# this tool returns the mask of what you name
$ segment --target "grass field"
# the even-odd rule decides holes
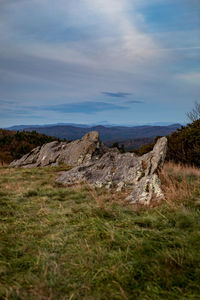
[[[102,190],[96,190],[86,187],[65,188],[54,181],[62,169],[56,168],[21,169],[0,168],[0,299],[35,299],[39,300],[52,299],[88,299],[138,299],[142,300],[167,299],[200,299],[200,170],[167,164],[161,175],[164,190],[166,194],[166,201],[159,205],[148,208],[137,207],[129,205],[123,201],[124,195]]]

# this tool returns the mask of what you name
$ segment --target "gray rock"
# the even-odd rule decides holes
[[[159,139],[154,147],[152,151],[144,155],[140,159],[140,163],[137,172],[139,175],[139,179],[137,176],[137,180],[134,181],[134,187],[132,193],[126,198],[132,203],[138,202],[142,204],[149,205],[152,200],[158,200],[164,199],[164,195],[161,189],[161,183],[158,174],[159,171],[163,166],[165,160],[167,149],[167,138],[163,137],[164,138]]]
[[[128,153],[122,154],[116,149],[108,150],[99,159],[88,164],[83,164],[68,171],[63,173],[56,181],[67,185],[71,185],[82,182],[90,184],[99,187],[116,188],[118,191],[125,187],[128,187],[132,189],[131,194],[126,199],[132,203],[140,203],[148,206],[152,200],[159,200],[164,198],[160,185],[160,181],[158,176],[158,172],[163,165],[165,159],[167,148],[167,139],[164,137],[158,140],[152,151],[140,157],[137,156],[133,153]]]
[[[55,141],[36,148],[26,155],[10,164],[11,167],[22,167],[27,168],[43,166],[57,166],[61,164],[65,164],[74,168],[62,174],[57,181],[66,185],[71,185],[82,182],[99,187],[115,188],[117,192],[125,188],[131,189],[130,195],[126,199],[132,203],[140,203],[145,205],[149,205],[153,199],[158,200],[164,198],[161,188],[158,172],[163,165],[167,149],[167,140],[165,137],[158,140],[152,151],[140,157],[133,153],[126,153],[122,154],[116,149],[110,149],[106,147],[100,142],[98,132],[90,132],[81,139],[69,143],[59,142]]]
[[[26,168],[50,166],[57,166],[61,164],[65,164],[69,166],[75,166],[79,165],[83,163],[86,164],[97,159],[103,155],[106,151],[106,147],[100,142],[98,132],[93,131],[86,134],[82,139],[78,140],[68,143],[55,141],[34,149],[29,153],[23,156],[21,159],[13,161],[10,165],[12,167],[22,167]]]

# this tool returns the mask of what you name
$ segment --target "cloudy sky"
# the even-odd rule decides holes
[[[200,0],[39,0],[0,0],[0,126],[4,127],[19,124],[44,124],[61,122],[86,123],[141,124],[155,122],[186,122],[185,112],[192,110],[194,101],[199,101],[200,91]]]

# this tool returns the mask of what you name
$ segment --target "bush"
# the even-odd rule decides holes
[[[153,150],[153,148],[159,138],[163,137],[161,136],[157,136],[152,143],[150,143],[143,145],[138,149],[133,151],[135,153],[139,156],[143,156],[142,155],[147,153]]]
[[[123,143],[120,147],[119,144],[120,143],[116,142],[112,144],[111,148],[117,148],[121,153],[125,153],[124,145]]]
[[[25,154],[29,152],[33,149],[38,146],[41,146],[46,143],[51,142],[55,140],[59,140],[59,139],[41,134],[40,134],[35,131],[29,132],[21,131],[23,132],[17,131],[17,132],[6,130],[0,129],[0,160],[1,164],[8,164],[12,161],[20,158]]]
[[[186,126],[182,126],[182,128],[177,130],[177,131],[168,136],[168,145],[167,160],[172,160],[172,161],[189,165],[193,165],[199,167],[200,167],[200,119],[199,119],[190,124]]]
[[[193,166],[200,167],[200,119],[190,124],[183,126],[179,129],[167,136],[168,142],[168,147],[166,159],[168,161],[172,161],[176,163],[180,163],[185,165],[189,165]],[[141,147],[139,150],[133,151],[140,156],[152,150],[156,142],[159,137],[155,137],[154,143],[150,143]]]
[[[178,129],[167,137],[168,139],[168,147],[166,159],[168,161],[172,161],[176,163],[179,163],[193,166],[200,167],[200,119],[186,126],[182,126],[181,129]],[[133,151],[140,156],[152,150],[156,142],[159,137],[155,137],[154,143],[150,143],[142,146],[139,150]]]

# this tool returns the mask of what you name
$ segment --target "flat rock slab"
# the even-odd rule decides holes
[[[82,163],[87,164],[92,161],[97,159],[102,156],[106,152],[106,148],[100,141],[98,132],[93,131],[86,134],[82,139],[78,140],[68,143],[55,141],[34,149],[29,153],[23,156],[21,159],[13,161],[10,165],[12,167],[19,167],[28,168],[50,166],[58,166],[61,164],[65,164],[69,166],[76,166],[82,164]]]
[[[115,150],[109,150],[99,158],[99,159],[88,164],[83,164],[68,171],[63,173],[56,181],[62,183],[65,185],[71,185],[83,182],[99,187],[116,188],[118,191],[127,186],[132,188],[132,192],[127,198],[132,204],[137,202],[148,206],[153,199],[158,200],[165,198],[162,192],[158,175],[158,171],[163,167],[167,149],[167,138],[164,137],[158,140],[152,151],[140,157],[139,157],[133,153],[128,153],[122,154]]]

